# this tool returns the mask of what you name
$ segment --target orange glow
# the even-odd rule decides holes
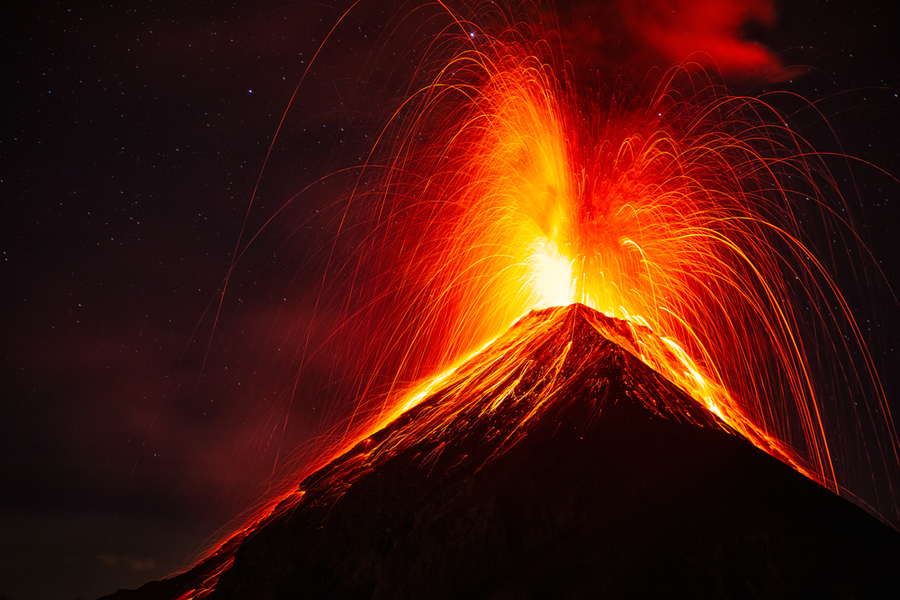
[[[471,407],[453,395],[461,362],[468,359],[483,379],[484,393],[505,403],[520,382],[515,371],[503,372],[503,351],[490,343],[531,310],[583,303],[609,318],[593,317],[596,329],[687,393],[717,423],[836,492],[844,491],[834,440],[824,416],[831,411],[817,390],[817,360],[859,354],[852,369],[871,380],[888,429],[884,459],[898,462],[896,434],[873,365],[850,309],[807,237],[800,214],[834,215],[828,171],[774,110],[760,100],[732,96],[697,79],[697,72],[673,68],[650,90],[586,90],[573,84],[543,40],[534,41],[514,27],[492,38],[459,21],[459,49],[433,69],[435,74],[399,107],[363,167],[334,244],[358,229],[356,261],[330,265],[329,277],[341,282],[348,294],[336,336],[345,338],[350,361],[366,373],[354,391],[360,402],[342,437],[297,479],[336,459],[347,474],[410,442],[391,438],[353,456],[342,455],[404,412],[423,422],[414,435],[439,437]],[[510,444],[555,392],[550,381],[546,393],[510,431]],[[437,393],[445,399],[439,408],[416,412],[422,400]],[[561,346],[555,360],[564,363],[569,346]]]
[[[468,348],[505,330],[520,315],[533,309],[579,302],[631,323],[640,341],[640,357],[749,439],[795,466],[807,462],[818,480],[836,489],[828,444],[815,417],[816,398],[806,369],[799,324],[789,308],[796,302],[778,263],[806,255],[806,249],[768,223],[769,213],[786,208],[788,194],[772,165],[800,173],[808,166],[787,161],[770,134],[761,148],[754,123],[718,120],[721,112],[741,113],[753,105],[749,100],[711,94],[701,105],[674,101],[674,83],[665,80],[645,107],[604,106],[592,98],[583,106],[558,84],[550,66],[524,44],[495,40],[487,51],[475,47],[459,53],[431,84],[410,100],[423,123],[404,125],[380,191],[355,198],[353,202],[376,202],[383,213],[371,251],[391,255],[377,271],[392,274],[372,293],[360,292],[380,308],[380,327],[372,339],[386,339],[394,345],[378,349],[379,360],[395,348],[401,359],[393,364],[403,381],[457,360]],[[786,433],[778,420],[766,418],[771,396],[785,391],[797,399],[805,437],[777,442]],[[423,147],[415,143],[432,110],[448,118],[443,133]],[[778,379],[787,389],[762,389],[761,380]],[[780,255],[772,246],[778,236],[783,242]],[[425,388],[429,394],[446,374]]]
[[[361,307],[344,313],[345,333],[378,341],[353,356],[370,375],[356,391],[360,399],[385,398],[375,411],[369,403],[357,412],[360,435],[411,405],[408,382],[445,374],[411,394],[419,400],[442,386],[449,367],[531,310],[579,302],[628,324],[637,345],[629,350],[748,440],[836,492],[846,485],[835,457],[836,411],[820,398],[821,361],[852,361],[856,389],[868,387],[886,420],[885,460],[897,462],[897,439],[877,375],[851,311],[813,245],[803,220],[816,213],[827,227],[848,227],[834,216],[844,207],[826,167],[774,109],[758,99],[732,96],[689,69],[673,68],[648,89],[588,88],[574,84],[547,43],[526,28],[511,27],[492,38],[460,20],[460,46],[448,59],[434,63],[434,75],[403,102],[376,145],[347,208],[365,212],[366,241],[359,248],[360,259],[346,274],[353,280],[352,299]]]

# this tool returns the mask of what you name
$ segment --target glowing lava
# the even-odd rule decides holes
[[[377,428],[414,403],[408,384],[444,372],[530,310],[579,302],[628,324],[637,342],[635,355],[691,395],[702,406],[758,446],[838,493],[853,488],[866,447],[842,448],[832,431],[877,430],[884,466],[898,465],[897,437],[875,369],[852,313],[815,247],[816,229],[851,228],[837,216],[845,207],[826,167],[781,116],[762,100],[729,95],[692,69],[675,68],[642,89],[576,84],[548,44],[526,28],[510,27],[498,37],[461,35],[459,49],[435,67],[434,75],[399,107],[374,149],[348,207],[365,206],[367,236],[351,273],[353,298],[363,306],[344,313],[348,345],[361,334],[379,342],[355,355],[371,376],[356,390],[359,398],[387,397],[368,426]],[[821,387],[831,384],[870,398],[873,407],[865,415],[822,400]],[[431,393],[442,386],[442,376],[424,387]],[[829,365],[841,365],[842,380],[832,377]],[[461,32],[475,31],[474,24],[459,22]]]
[[[356,230],[356,262],[330,265],[329,275],[347,291],[339,332],[349,356],[367,374],[354,391],[360,403],[345,437],[300,476],[314,471],[430,396],[453,398],[456,366],[475,349],[496,338],[530,310],[582,303],[606,316],[597,329],[688,394],[719,427],[738,432],[760,448],[835,491],[844,492],[853,460],[838,459],[833,432],[847,426],[861,431],[882,418],[882,461],[897,465],[897,439],[889,411],[855,319],[811,241],[815,237],[804,221],[843,227],[828,170],[775,111],[760,100],[728,95],[692,70],[676,69],[661,76],[651,90],[608,86],[601,93],[577,84],[545,41],[532,41],[533,31],[511,27],[497,37],[468,34],[478,28],[459,21],[458,50],[436,64],[429,80],[399,106],[363,168],[335,243]],[[848,426],[845,412],[821,400],[822,365],[846,364],[843,382],[851,392],[868,393],[877,407]],[[440,437],[469,409],[458,397],[430,410],[421,426],[407,429],[422,437]],[[491,347],[491,371],[483,372],[484,386],[520,386]],[[371,464],[376,458],[366,452],[338,460],[350,471]],[[389,455],[395,446],[380,444],[376,452]],[[548,360],[565,361],[566,350]],[[527,428],[528,415],[513,430]]]

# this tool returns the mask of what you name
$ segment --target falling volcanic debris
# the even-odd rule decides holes
[[[342,451],[320,456],[327,461],[190,571],[113,598],[550,597],[671,595],[768,597],[810,594],[871,597],[900,583],[898,534],[823,487],[853,497],[852,478],[892,479],[898,441],[878,376],[851,308],[816,252],[809,215],[854,234],[828,195],[837,189],[825,164],[778,112],[759,99],[734,97],[711,83],[696,64],[658,73],[652,92],[612,86],[605,96],[580,83],[542,34],[509,18],[496,37],[449,12],[455,29],[421,86],[404,99],[381,132],[341,210],[316,304],[334,308],[339,327],[329,338],[361,372]],[[842,408],[823,402],[816,368],[841,364],[842,384],[869,394],[872,406],[842,423]],[[750,74],[781,67],[765,53],[730,69]],[[874,511],[897,508],[891,490],[876,490]],[[745,15],[735,13],[709,27],[734,33]],[[481,349],[436,377],[432,374],[491,337]],[[877,440],[882,464],[872,463],[864,436]],[[733,57],[747,45],[722,46],[713,35],[710,46]],[[355,259],[335,258],[340,242],[355,247]],[[424,388],[407,394],[406,383],[427,376]],[[636,20],[635,3],[623,2],[625,20]],[[683,39],[675,37],[665,47],[679,54]],[[641,31],[654,31],[644,14]]]
[[[900,584],[900,534],[736,436],[720,419],[640,361],[629,325],[579,304],[528,313],[503,335],[446,376],[435,389],[398,418],[310,476],[259,525],[234,537],[218,552],[185,574],[107,597],[125,600],[149,598],[414,598],[649,597],[656,594],[702,597],[877,597]]]

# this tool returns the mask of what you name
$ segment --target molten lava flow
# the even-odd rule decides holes
[[[361,403],[341,445],[307,468],[306,475],[363,441],[333,467],[345,475],[369,467],[377,458],[410,446],[412,436],[435,439],[488,417],[497,406],[467,405],[453,393],[459,382],[452,367],[466,356],[485,367],[479,376],[486,396],[509,402],[524,384],[515,370],[504,371],[504,354],[491,341],[531,310],[581,303],[600,312],[587,314],[599,331],[688,394],[698,404],[673,416],[739,433],[760,448],[835,491],[843,491],[845,476],[831,432],[842,417],[819,396],[817,363],[856,358],[855,369],[870,378],[888,431],[883,461],[897,460],[897,439],[873,366],[850,310],[812,245],[804,221],[839,222],[828,203],[829,173],[775,111],[761,101],[730,96],[708,84],[697,85],[695,72],[673,70],[649,93],[616,87],[601,93],[576,85],[545,43],[513,27],[493,38],[460,21],[461,49],[437,65],[434,76],[400,105],[363,168],[337,239],[356,230],[357,262],[333,265],[328,275],[348,284],[340,331],[351,359],[368,375],[354,391]],[[375,431],[402,415],[422,422],[403,429],[405,437],[366,444]],[[512,444],[546,403],[542,400],[499,429]],[[565,388],[562,380],[541,382],[544,401]],[[565,363],[568,345],[542,359]],[[294,491],[282,506],[301,501],[302,493]],[[445,399],[417,410],[424,397]],[[412,390],[408,381],[427,381]]]
[[[665,81],[649,100],[579,99],[524,42],[499,39],[477,44],[456,56],[410,103],[415,121],[398,120],[399,141],[380,187],[352,200],[377,205],[376,235],[360,270],[385,274],[359,292],[372,303],[361,314],[381,317],[371,339],[384,340],[377,357],[404,382],[455,360],[483,340],[495,337],[519,316],[532,309],[580,302],[629,323],[639,341],[637,355],[753,442],[836,489],[834,469],[807,363],[800,317],[794,312],[798,293],[831,280],[811,263],[799,229],[790,220],[793,192],[781,182],[791,175],[811,180],[810,165],[794,158],[772,138],[779,129],[737,119],[756,107],[748,100],[714,95],[679,101],[672,80]],[[800,280],[800,290],[785,281],[786,264]],[[797,398],[796,406],[784,406],[782,397]]]
[[[367,241],[360,246],[361,259],[352,272],[354,298],[364,299],[365,307],[346,313],[347,332],[377,341],[360,359],[373,375],[357,392],[365,399],[385,390],[375,382],[391,381],[375,423],[380,424],[416,402],[403,393],[407,383],[440,373],[531,310],[579,302],[628,324],[636,341],[635,355],[673,382],[740,435],[836,492],[846,487],[851,466],[833,431],[848,427],[866,430],[860,416],[822,401],[821,381],[874,398],[870,420],[884,420],[883,461],[897,463],[897,439],[877,375],[851,311],[815,248],[815,224],[852,229],[836,216],[844,207],[824,165],[774,109],[760,100],[730,96],[690,70],[672,69],[649,92],[612,86],[602,93],[575,83],[545,43],[513,27],[497,37],[464,35],[462,49],[437,67],[436,75],[403,103],[380,139],[350,205],[367,207]],[[831,379],[829,365],[841,365],[843,380]],[[418,396],[441,389],[442,374]],[[465,33],[477,28],[459,23]]]

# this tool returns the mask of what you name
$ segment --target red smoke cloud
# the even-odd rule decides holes
[[[772,28],[776,20],[776,12],[772,0],[620,0],[621,11],[628,27],[665,58],[673,62],[691,60],[704,66],[718,69],[723,75],[734,77],[761,76],[778,79],[786,78],[789,74],[775,55],[762,44],[742,39],[742,28],[751,22]]]

